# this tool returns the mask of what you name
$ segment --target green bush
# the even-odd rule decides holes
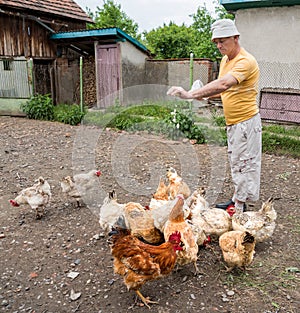
[[[26,113],[27,117],[31,119],[42,120],[52,120],[54,116],[54,106],[51,98],[49,94],[43,95],[37,94],[33,96],[26,102],[21,104],[20,107],[23,112]]]
[[[80,106],[75,104],[71,105],[63,104],[61,104],[54,107],[54,120],[63,123],[73,125],[78,125],[81,121],[86,113],[85,109],[82,113]]]
[[[192,112],[182,113],[184,112],[177,111],[176,109],[168,115],[165,120],[165,122],[171,124],[173,127],[173,131],[171,135],[171,138],[176,139],[176,138],[185,137],[189,139],[193,139],[197,141],[197,143],[202,144],[200,143],[205,143],[206,141],[204,133],[205,127],[199,127],[195,124],[193,120],[193,116]]]

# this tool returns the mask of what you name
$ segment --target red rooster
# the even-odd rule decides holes
[[[155,280],[163,277],[171,273],[176,263],[177,255],[176,251],[182,250],[181,244],[181,236],[179,232],[172,233],[169,237],[169,240],[158,246],[153,246],[142,242],[138,239],[130,234],[128,230],[116,228],[118,229],[111,231],[112,239],[112,244],[111,251],[114,258],[114,272],[124,277],[124,282],[128,289],[129,290],[134,290],[146,306],[150,309],[149,303],[156,303],[145,297],[141,294],[140,289],[144,283],[151,280]]]

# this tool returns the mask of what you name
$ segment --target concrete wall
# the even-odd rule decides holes
[[[144,98],[143,87],[142,85],[145,84],[145,63],[148,56],[137,48],[127,41],[121,43],[121,72],[123,93],[122,97],[122,101],[124,105],[126,105],[134,103],[139,102]]]
[[[261,72],[260,89],[265,87],[282,88],[291,88],[300,89],[300,59],[299,55],[300,47],[300,5],[286,7],[275,7],[248,9],[238,10],[236,13],[236,24],[241,35],[240,40],[243,47],[255,56],[259,64]]]

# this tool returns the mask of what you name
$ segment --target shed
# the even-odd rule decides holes
[[[1,111],[6,110],[11,111],[11,108],[18,107],[20,103],[27,100],[34,93],[51,94],[54,101],[58,102],[62,101],[70,95],[65,95],[64,90],[68,90],[70,85],[69,79],[73,77],[72,72],[69,68],[63,68],[65,65],[78,64],[79,51],[77,46],[70,47],[66,50],[62,49],[49,39],[49,34],[59,31],[63,31],[76,30],[86,28],[86,23],[91,23],[93,22],[87,14],[72,0],[41,0],[37,1],[27,0],[18,1],[0,0],[0,107]],[[76,85],[78,82],[70,80],[72,85]],[[58,81],[67,83],[67,85],[58,84]]]
[[[299,78],[300,72],[300,61],[298,53],[294,52],[300,50],[300,0],[266,0],[262,1],[248,0],[220,0],[220,3],[229,11],[235,13],[235,21],[241,35],[240,38],[242,46],[255,56],[259,64],[261,74],[259,88],[260,92],[259,97],[262,118],[268,120],[287,122],[300,123],[300,82]]]
[[[118,28],[105,28],[101,29],[84,30],[69,32],[62,32],[51,34],[50,39],[58,45],[67,47],[74,44],[91,57],[85,59],[85,68],[87,68],[89,62],[91,62],[91,71],[85,71],[85,87],[88,81],[94,85],[84,89],[84,94],[85,104],[91,106],[95,105],[99,108],[105,108],[113,104],[127,102],[122,91],[126,88],[144,83],[145,77],[145,69],[146,59],[150,57],[150,53],[148,49],[138,41],[120,29]],[[93,64],[94,64],[95,71],[93,71]]]

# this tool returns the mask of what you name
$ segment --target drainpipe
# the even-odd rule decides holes
[[[80,58],[80,104],[81,112],[83,112],[83,75],[82,71],[83,65],[83,59],[81,55]]]

